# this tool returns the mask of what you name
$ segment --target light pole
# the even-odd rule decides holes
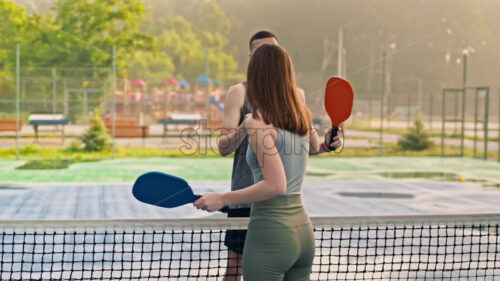
[[[388,76],[390,78],[390,73],[391,72],[387,73],[386,64],[387,57],[384,45],[384,50],[382,56],[382,77],[381,96],[381,100],[380,123],[380,138],[379,142],[380,142],[379,152],[379,156],[383,156],[383,139],[384,129],[385,107],[386,97],[387,85],[385,84],[390,84],[388,85],[388,89],[390,89],[391,84],[389,79],[389,83],[386,80]],[[396,47],[396,43],[394,42],[389,45],[392,52]]]
[[[342,25],[339,27],[338,34],[338,49],[337,68],[337,76],[342,77],[342,61],[343,43],[343,30],[346,25]]]
[[[344,65],[344,61],[343,61],[346,52],[343,45],[343,36],[344,28],[346,28],[354,24],[357,24],[362,22],[360,21],[355,21],[350,23],[341,25],[338,30],[338,40],[337,61],[337,76],[342,77],[345,75],[345,71],[346,67]]]

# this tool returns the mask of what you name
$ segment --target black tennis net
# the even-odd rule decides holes
[[[226,230],[246,229],[247,219],[181,219],[177,220],[75,220],[53,221],[0,221],[0,279],[5,280],[179,280],[222,280],[227,273],[228,252],[224,244]],[[312,218],[315,230],[316,251],[311,280],[500,280],[500,214],[483,215],[409,216],[374,217],[320,217]]]

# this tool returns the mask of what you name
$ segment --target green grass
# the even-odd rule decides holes
[[[76,157],[69,159],[47,159],[29,160],[22,165],[14,168],[20,170],[43,170],[60,169],[64,169],[68,168],[72,164],[79,163],[96,162],[100,159],[86,158],[82,158]]]
[[[409,157],[441,157],[441,148],[438,144],[428,149],[420,151],[407,151],[403,150],[394,143],[384,143],[383,152],[382,156]],[[339,154],[341,155],[336,155],[336,153],[329,153],[317,155],[311,157],[316,157],[320,158],[325,157],[339,156],[348,157],[376,157],[380,156],[380,151],[379,147],[371,147],[369,148],[352,148],[346,149]],[[458,147],[445,146],[445,155],[460,155],[461,151]],[[464,151],[464,157],[473,157],[474,153],[473,149],[465,148]],[[488,154],[488,159],[495,161],[498,159],[498,153],[490,151]],[[483,154],[483,151],[478,150],[477,155],[479,156]]]
[[[65,169],[69,167],[69,165],[73,163],[74,162],[70,159],[48,159],[44,160],[32,160],[28,161],[22,165],[17,167],[16,168],[16,169],[23,170],[33,170],[54,169]]]
[[[355,123],[351,123],[348,125],[346,125],[346,129],[375,132],[380,132],[380,128],[372,127],[368,126],[366,122],[360,122],[356,121]],[[400,135],[408,131],[406,129],[394,128],[384,128],[384,133],[396,134]],[[444,137],[449,138],[460,139],[461,135],[457,133],[447,133]],[[433,132],[428,134],[432,137],[441,137],[441,132]],[[487,141],[494,142],[498,142],[498,137],[489,137]],[[470,140],[474,140],[474,136],[466,135],[465,134],[464,139]],[[476,141],[484,141],[484,137],[478,136]]]
[[[30,144],[20,148],[20,157],[26,159],[44,159],[48,158],[55,159],[107,159],[112,158],[112,153],[111,149],[98,152],[86,152],[81,149],[76,149],[70,146],[66,148],[41,148],[35,144]],[[204,151],[204,149],[198,150],[163,149],[139,147],[117,147],[115,150],[115,158],[140,158],[163,157],[187,157],[191,158],[196,157],[220,157],[219,153],[213,150]],[[16,152],[15,148],[9,148],[7,149],[0,149],[0,158],[16,158]]]
[[[28,144],[27,146],[20,148],[20,158],[36,160],[39,159],[71,159],[76,162],[82,162],[88,160],[92,161],[108,159],[112,159],[112,152],[109,150],[98,152],[86,152],[80,149],[68,148],[41,148],[35,144]],[[136,147],[119,147],[115,149],[115,158],[156,158],[160,157],[179,158],[204,158],[221,157],[219,153],[213,150],[203,151],[192,150],[184,151],[177,149],[167,149]],[[401,149],[394,143],[384,143],[383,156],[441,156],[441,148],[437,145],[422,151],[405,151]],[[349,157],[378,157],[380,152],[379,147],[369,147],[367,148],[354,148],[344,149],[339,155]],[[16,156],[15,148],[10,148],[6,149],[0,149],[0,158],[14,159]],[[445,147],[445,155],[456,155],[460,154],[460,148],[452,147]],[[325,153],[312,157],[336,157],[338,153]],[[473,150],[465,148],[464,153],[466,157],[473,157]],[[488,158],[497,159],[497,152],[489,152]],[[481,155],[483,151],[477,151],[477,155]]]

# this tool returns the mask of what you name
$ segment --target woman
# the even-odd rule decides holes
[[[243,255],[243,276],[245,281],[300,280],[309,280],[315,250],[313,229],[309,218],[302,205],[300,194],[308,156],[320,151],[318,137],[313,127],[310,113],[298,95],[291,61],[285,50],[275,45],[263,45],[256,50],[250,60],[247,73],[247,90],[246,97],[252,113],[247,115],[243,125],[248,133],[250,142],[247,154],[247,161],[253,173],[255,184],[245,189],[223,193],[214,193],[205,195],[193,204],[198,208],[212,212],[230,204],[252,203],[249,225]]]

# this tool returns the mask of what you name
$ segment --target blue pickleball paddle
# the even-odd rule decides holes
[[[192,203],[202,196],[194,194],[192,189],[187,182],[183,179],[175,176],[160,172],[147,172],[137,178],[133,186],[132,192],[134,197],[141,202],[152,205],[167,208],[173,208],[187,204]],[[227,212],[228,208],[226,207],[218,211]]]

